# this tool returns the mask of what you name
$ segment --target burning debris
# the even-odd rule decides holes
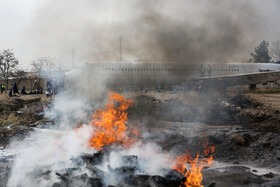
[[[52,134],[38,134],[34,139],[30,138],[30,144],[25,147],[15,161],[11,177],[10,186],[21,184],[23,186],[34,186],[34,185],[59,187],[70,186],[165,186],[201,186],[202,178],[202,169],[209,166],[213,159],[212,154],[215,148],[205,143],[205,158],[199,157],[199,153],[193,160],[190,154],[176,158],[175,153],[162,151],[161,147],[142,138],[139,131],[132,124],[128,123],[127,110],[133,105],[133,101],[125,99],[124,97],[115,93],[109,93],[108,101],[104,108],[95,110],[91,120],[88,125],[84,124],[72,129],[68,133],[51,130],[47,131]],[[31,157],[34,162],[27,161]],[[36,146],[34,140],[39,141]],[[43,153],[38,153],[39,149]],[[70,146],[68,142],[72,142]],[[44,149],[40,148],[44,145]]]
[[[101,150],[105,146],[113,144],[121,144],[125,146],[129,146],[136,141],[133,137],[137,137],[138,133],[135,129],[129,131],[126,126],[127,118],[127,113],[125,112],[128,108],[128,107],[132,105],[133,101],[131,100],[126,100],[123,96],[113,93],[111,93],[108,99],[108,104],[106,105],[104,110],[97,109],[92,117],[92,122],[91,120],[90,125],[93,129],[92,136],[89,142],[89,145],[97,150]]]
[[[189,153],[185,156],[181,156],[176,159],[174,169],[164,169],[163,175],[150,175],[142,169],[138,162],[138,157],[135,155],[125,155],[121,157],[121,163],[124,163],[119,167],[113,168],[109,165],[107,165],[107,172],[97,168],[101,164],[109,153],[115,149],[112,147],[121,145],[127,149],[139,139],[139,132],[134,129],[130,129],[127,126],[127,115],[126,111],[133,102],[132,100],[127,100],[122,96],[115,93],[111,93],[108,98],[108,102],[104,110],[98,109],[95,112],[89,125],[93,129],[89,141],[89,147],[92,147],[99,152],[92,154],[84,154],[79,158],[73,159],[77,165],[84,165],[90,172],[90,174],[84,173],[80,175],[76,175],[72,172],[60,173],[55,173],[61,180],[61,182],[55,184],[55,186],[67,186],[75,184],[74,186],[80,183],[92,186],[104,186],[104,178],[110,185],[147,186],[201,186],[202,179],[202,175],[201,171],[203,167],[207,167],[211,164],[213,159],[212,154],[215,151],[213,146],[208,147],[208,144],[204,145],[205,150],[204,154],[209,157],[199,161],[199,153],[193,161]],[[190,162],[190,169],[185,165]],[[77,132],[83,125],[76,128]]]
[[[201,170],[205,167],[209,167],[213,162],[213,157],[212,155],[214,151],[215,147],[213,146],[208,146],[208,142],[203,146],[204,148],[204,154],[205,158],[199,161],[199,155],[198,153],[194,159],[192,159],[190,154],[189,154],[186,149],[186,155],[184,155],[177,157],[175,164],[174,169],[178,171],[186,176],[186,182],[184,183],[186,187],[199,186],[203,186],[201,185],[203,177]],[[186,162],[190,164],[191,168],[189,170],[186,166]]]

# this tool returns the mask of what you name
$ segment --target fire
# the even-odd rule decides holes
[[[90,124],[93,128],[93,132],[91,137],[89,141],[89,145],[97,150],[101,150],[105,145],[119,144],[127,147],[134,143],[135,143],[135,139],[131,137],[132,135],[137,136],[139,132],[135,129],[131,130],[127,129],[126,125],[127,119],[127,114],[125,111],[132,105],[133,101],[131,100],[127,100],[122,96],[115,93],[110,93],[109,95],[108,102],[104,110],[97,109],[93,115]]]
[[[202,187],[201,183],[203,178],[203,173],[202,175],[201,171],[203,167],[207,167],[213,163],[213,157],[212,155],[214,151],[215,147],[216,146],[209,146],[208,141],[204,146],[203,144],[204,150],[204,154],[205,158],[201,160],[197,159],[199,158],[199,154],[198,153],[194,159],[192,159],[191,155],[187,152],[186,151],[186,155],[183,155],[176,158],[175,165],[173,168],[174,169],[186,176],[186,182],[183,184],[187,187]],[[189,163],[190,167],[189,166],[189,170],[185,164]]]

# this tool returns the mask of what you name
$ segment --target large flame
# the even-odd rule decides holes
[[[176,158],[175,165],[173,168],[174,169],[186,176],[186,182],[183,184],[187,187],[202,187],[201,183],[203,178],[203,175],[201,171],[203,167],[207,167],[213,163],[213,158],[212,154],[214,151],[215,146],[209,146],[208,142],[204,146],[203,144],[205,158],[200,160],[199,159],[199,155],[198,153],[194,159],[193,160],[190,154],[186,151],[186,154],[178,157]],[[189,163],[189,167],[186,166],[187,163]]]
[[[127,118],[127,114],[125,111],[132,105],[133,101],[131,100],[127,100],[122,96],[115,93],[110,93],[109,95],[108,102],[104,110],[97,109],[92,117],[90,124],[93,128],[93,132],[91,137],[89,141],[89,145],[97,150],[101,150],[104,146],[114,144],[118,144],[128,146],[135,142],[135,139],[131,137],[132,134],[137,136],[138,132],[134,129],[130,130],[126,127]]]

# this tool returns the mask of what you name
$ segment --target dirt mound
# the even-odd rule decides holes
[[[262,106],[262,103],[259,102],[255,100],[248,96],[241,94],[236,95],[238,96],[233,97],[230,101],[230,103],[240,107],[243,108],[256,108]]]

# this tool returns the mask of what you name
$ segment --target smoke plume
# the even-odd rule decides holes
[[[116,61],[119,57],[119,45],[118,36],[122,34],[123,40],[123,61],[128,61],[141,60],[145,62],[174,62],[178,61],[182,63],[220,63],[238,61],[246,61],[248,58],[253,46],[261,39],[265,30],[263,26],[264,20],[261,13],[256,10],[256,6],[260,4],[253,1],[223,1],[219,0],[209,1],[190,1],[181,0],[171,1],[163,0],[150,1],[146,0],[138,1],[131,1],[125,0],[119,1],[65,1],[52,1],[41,6],[37,13],[32,25],[28,30],[28,39],[37,46],[36,54],[42,54],[42,49],[47,48],[51,55],[59,53],[63,58],[70,54],[73,42],[74,40],[76,59],[77,63],[86,62],[95,62]],[[47,38],[47,40],[42,40],[42,38]]]

